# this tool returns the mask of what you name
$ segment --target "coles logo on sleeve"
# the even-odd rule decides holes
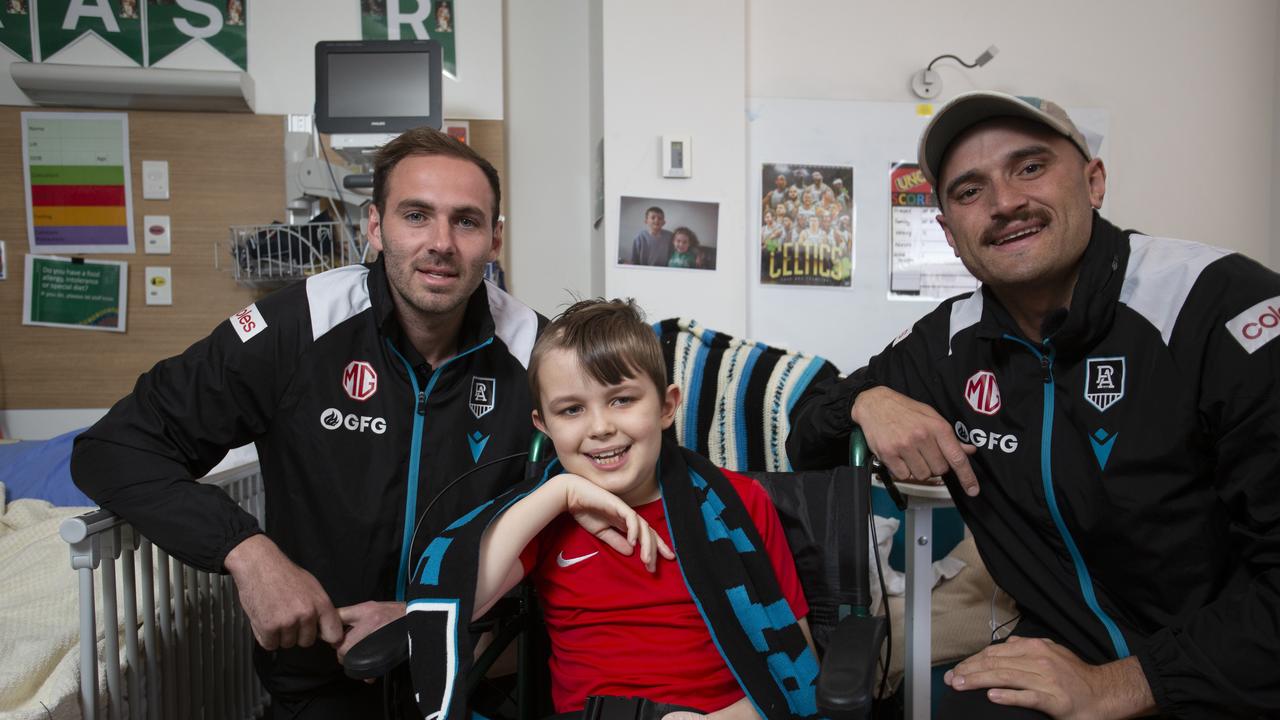
[[[1227,322],[1226,327],[1230,333],[1250,355],[1280,335],[1280,295],[1252,306]]]
[[[965,399],[973,410],[981,414],[990,415],[996,414],[1001,409],[1001,396],[994,373],[983,370],[974,374],[966,381],[964,393]]]
[[[230,317],[230,321],[242,343],[246,342],[267,328],[267,323],[254,303]]]
[[[353,400],[362,401],[368,400],[377,390],[377,374],[369,362],[363,361],[351,361],[343,371],[342,384],[347,395]]]

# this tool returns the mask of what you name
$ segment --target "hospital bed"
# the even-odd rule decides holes
[[[14,446],[0,447],[0,465],[8,466],[0,485],[0,565],[6,573],[0,597],[0,716],[16,720],[56,718],[250,718],[262,715],[267,699],[252,670],[252,638],[229,577],[198,571],[167,555],[110,512],[90,509],[71,483],[65,467],[73,433],[43,444],[23,443],[25,453],[15,459]],[[261,521],[264,504],[258,464],[254,461],[200,480],[220,487]],[[14,469],[36,480],[15,482]]]

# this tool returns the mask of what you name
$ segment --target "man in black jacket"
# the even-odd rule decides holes
[[[921,137],[920,162],[940,201],[939,224],[966,267],[983,283],[978,291],[946,301],[848,379],[828,385],[798,403],[787,448],[797,467],[837,461],[843,440],[856,422],[893,475],[906,479],[943,475],[994,579],[1016,599],[1022,614],[1013,638],[963,661],[949,673],[941,710],[963,717],[1036,716],[1114,718],[1157,712],[1183,717],[1274,716],[1280,709],[1280,344],[1280,277],[1240,255],[1189,242],[1154,238],[1116,228],[1097,214],[1105,193],[1106,170],[1066,114],[1051,102],[992,93],[969,93],[942,107]]]
[[[531,404],[524,375],[531,347],[545,319],[483,279],[483,266],[498,256],[502,241],[499,180],[495,168],[464,144],[424,127],[407,132],[384,147],[377,157],[368,235],[379,260],[315,275],[242,309],[181,355],[158,363],[105,417],[76,440],[72,476],[87,494],[177,557],[206,570],[231,572],[259,645],[255,662],[279,717],[366,717],[382,713],[382,689],[345,679],[337,660],[362,637],[404,611],[405,586],[426,543],[454,518],[521,478],[523,463],[518,457],[480,470],[453,486],[461,473],[528,448]],[[221,459],[228,447],[256,443],[267,495],[265,529],[219,490],[193,482]]]

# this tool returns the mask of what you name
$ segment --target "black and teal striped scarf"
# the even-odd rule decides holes
[[[819,665],[782,593],[758,530],[728,478],[708,460],[665,439],[661,450],[659,481],[674,550],[681,573],[718,649],[759,714],[768,720],[817,717],[815,691]],[[466,719],[465,677],[474,649],[468,626],[473,610],[480,537],[494,518],[561,469],[554,460],[528,480],[458,519],[428,545],[418,562],[408,591],[411,670],[419,707],[427,720]]]

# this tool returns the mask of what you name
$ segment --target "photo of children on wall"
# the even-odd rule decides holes
[[[618,263],[622,265],[709,270],[716,270],[716,261],[719,203],[623,196],[620,203],[618,250]]]
[[[853,167],[787,163],[767,163],[762,165],[762,182],[763,194],[759,221],[761,256],[760,279],[763,284],[850,287],[853,268]]]

